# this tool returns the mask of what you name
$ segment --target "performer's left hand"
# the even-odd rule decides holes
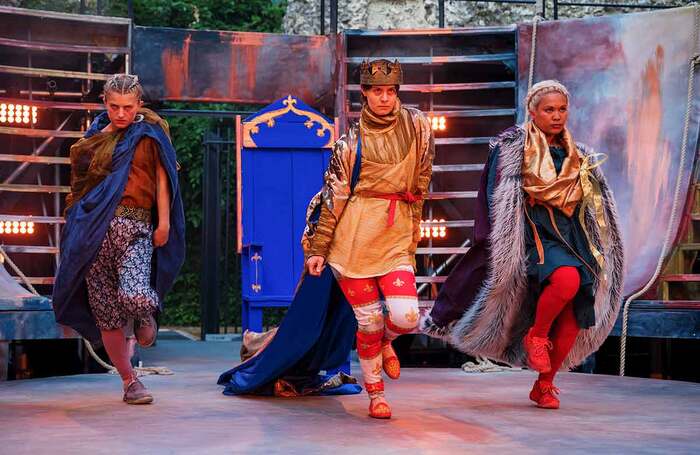
[[[155,249],[161,247],[167,243],[169,236],[169,226],[164,226],[160,225],[153,233],[153,245]]]

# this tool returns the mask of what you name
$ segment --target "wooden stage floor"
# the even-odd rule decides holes
[[[535,374],[526,371],[468,374],[458,369],[404,369],[401,380],[387,384],[387,395],[396,417],[388,421],[376,421],[366,416],[368,400],[364,395],[286,399],[223,396],[215,382],[219,373],[237,361],[237,342],[201,342],[166,339],[141,356],[147,365],[165,365],[176,373],[172,376],[148,376],[143,380],[156,396],[153,406],[123,405],[118,377],[105,374],[81,375],[0,383],[0,454],[230,454],[234,453],[417,454],[494,453],[525,454],[568,453],[656,453],[661,454],[700,453],[700,384],[657,380],[568,373],[560,375],[557,385],[561,388],[562,409],[555,411],[536,409],[527,398]]]

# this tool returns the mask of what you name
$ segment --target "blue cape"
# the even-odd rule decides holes
[[[357,328],[357,321],[351,308],[337,283],[330,266],[326,267],[320,277],[305,275],[283,320],[270,344],[258,355],[225,372],[219,377],[218,384],[225,386],[224,395],[257,394],[272,395],[274,382],[278,379],[283,379],[292,384],[299,390],[316,387],[327,379],[329,375],[319,375],[320,370],[330,371],[338,369],[347,361],[354,341]],[[355,188],[360,178],[362,155],[362,145],[359,137],[351,178],[351,192]],[[324,391],[321,395],[348,394],[360,393],[361,387],[355,384],[345,384],[336,388]],[[309,216],[312,222],[318,222],[322,205],[317,205]]]
[[[223,394],[234,395],[254,393],[259,394],[271,394],[274,382],[280,378],[301,386],[316,384],[325,378],[317,373],[321,370],[334,370],[347,361],[355,336],[357,324],[353,311],[341,291],[330,267],[326,267],[320,277],[305,276],[281,324],[269,345],[258,355],[221,375],[217,383],[226,386]],[[361,386],[348,384],[338,388],[344,390],[330,391],[326,394],[341,393],[359,393]]]
[[[159,309],[162,310],[164,296],[170,289],[184,261],[185,245],[184,214],[176,167],[176,153],[167,135],[159,125],[143,121],[131,124],[113,152],[111,173],[66,212],[66,223],[62,231],[60,263],[56,276],[53,291],[53,306],[57,322],[71,327],[91,342],[100,341],[100,332],[96,326],[88,303],[85,277],[97,254],[125,189],[136,145],[145,135],[158,142],[161,162],[169,177],[171,193],[170,230],[168,242],[163,246],[154,250],[151,283],[159,298]],[[86,138],[96,134],[110,122],[106,112],[97,116],[86,133]]]

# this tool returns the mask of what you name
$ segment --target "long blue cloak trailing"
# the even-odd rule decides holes
[[[357,322],[350,306],[341,291],[330,267],[326,267],[320,277],[305,276],[280,326],[269,345],[259,354],[234,368],[223,373],[217,383],[225,386],[224,395],[253,394],[272,395],[274,383],[277,379],[282,379],[295,385],[298,390],[314,388],[327,379],[327,375],[318,374],[321,370],[328,371],[337,369],[347,361],[357,331]],[[328,390],[326,394],[360,393],[361,387],[355,384],[346,384],[334,389]]]

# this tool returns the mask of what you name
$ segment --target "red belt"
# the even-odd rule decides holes
[[[387,223],[387,227],[393,227],[395,215],[397,201],[402,201],[409,204],[413,204],[423,199],[422,194],[414,194],[410,192],[384,193],[369,191],[363,191],[356,194],[366,197],[389,200],[390,201],[388,217]]]

